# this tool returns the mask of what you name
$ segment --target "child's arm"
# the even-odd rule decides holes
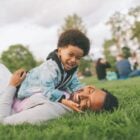
[[[59,70],[58,65],[54,62],[52,60],[50,64],[50,61],[43,64],[38,68],[33,71],[32,75],[28,75],[22,84],[18,93],[18,98],[22,99],[31,96],[36,93],[41,93],[45,96],[50,100],[53,101],[58,101],[64,96],[64,92],[54,88],[57,86],[57,82],[59,85],[59,81],[61,78],[61,74]],[[37,83],[37,85],[34,84]],[[31,74],[30,72],[29,74]]]
[[[52,101],[58,101],[62,99],[62,97],[66,96],[65,95],[65,91],[62,91],[58,89],[55,89],[55,85],[54,82],[56,78],[58,75],[56,72],[53,72],[53,75],[51,72],[48,76],[48,77],[45,78],[49,80],[45,80],[47,81],[42,80],[43,90],[44,92],[42,93]],[[70,83],[66,88],[66,90],[68,93],[72,93],[79,90],[85,86],[84,84],[81,84],[76,75],[74,75]],[[42,75],[43,76],[42,79],[45,77]]]
[[[61,74],[59,70],[58,65],[55,63],[51,63],[49,64],[44,68],[40,74],[41,87],[43,91],[43,95],[47,97],[49,100],[54,101],[58,101],[62,99],[64,96],[65,98],[65,92],[59,90],[54,87],[58,86],[56,85],[59,84],[59,79],[61,79]]]
[[[79,81],[79,80],[76,74],[75,73],[71,80],[69,84],[68,84],[66,89],[68,93],[72,93],[77,91],[83,88],[84,86],[85,88],[85,85]]]

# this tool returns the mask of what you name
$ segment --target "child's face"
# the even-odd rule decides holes
[[[70,70],[78,65],[79,65],[80,61],[80,60],[83,56],[84,54],[83,50],[77,47],[72,45],[68,45],[68,46],[62,48],[58,48],[58,56],[60,57],[61,61],[62,65],[63,63],[64,68],[66,71]]]

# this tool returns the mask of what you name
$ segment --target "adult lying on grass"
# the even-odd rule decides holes
[[[15,124],[30,123],[34,124],[39,123],[43,121],[47,121],[61,116],[66,113],[71,112],[74,110],[80,112],[88,109],[94,111],[99,111],[104,110],[113,111],[118,105],[118,103],[117,98],[112,95],[106,91],[101,90],[96,88],[92,86],[87,86],[79,91],[75,93],[66,100],[67,99],[62,99],[61,102],[55,102],[49,101],[46,97],[41,94],[37,94],[33,95],[28,98],[25,99],[20,102],[19,101],[15,101],[16,89],[17,91],[16,87],[19,86],[25,77],[26,74],[25,74],[23,69],[19,69],[21,70],[16,71],[11,77],[8,85],[3,92],[0,97],[0,117],[1,123],[6,124]]]

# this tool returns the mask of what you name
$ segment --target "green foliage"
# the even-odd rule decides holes
[[[119,12],[115,12],[109,19],[107,23],[109,25],[110,25],[112,35],[112,39],[113,37],[115,41],[115,44],[117,48],[118,53],[121,53],[121,44],[122,42],[120,41],[122,38],[125,40],[127,32],[130,28],[131,25],[129,20],[127,19],[127,15],[123,14]],[[127,44],[127,42],[124,42],[122,43],[125,43],[126,46]]]
[[[11,45],[8,50],[3,52],[1,58],[2,63],[8,67],[12,72],[20,68],[25,68],[27,71],[36,66],[37,63],[34,58],[32,54],[28,49],[29,48],[27,48],[20,44],[16,44],[18,45]]]
[[[139,20],[140,16],[140,6],[137,6],[137,7],[129,9],[128,13],[124,14],[119,12],[115,12],[109,19],[107,22],[107,25],[109,25],[111,30],[110,30],[112,34],[112,38],[114,38],[114,44],[117,48],[117,52],[120,53],[122,53],[122,49],[121,48],[123,43],[125,45],[123,46],[128,46],[129,48],[129,41],[131,41],[136,37],[140,43],[140,24]],[[128,32],[130,34],[131,31],[132,33],[132,37],[130,38],[127,37]],[[134,22],[132,25],[131,20],[129,20],[130,15],[133,20],[134,18]]]
[[[140,6],[136,6],[138,7],[132,8],[130,9],[128,13],[129,15],[134,17],[135,19],[135,21],[137,21],[140,15]]]
[[[70,15],[65,18],[65,22],[64,25],[62,25],[61,29],[58,31],[59,33],[60,34],[65,31],[71,29],[78,29],[82,32],[86,34],[86,32],[87,32],[84,24],[83,23],[82,18],[77,15],[78,14],[72,14],[74,15]]]
[[[126,20],[124,15],[123,14],[119,12],[115,12],[109,19],[107,22],[108,26],[109,24],[111,28],[112,35],[114,38],[118,37],[118,33],[121,32],[122,32],[122,25],[121,25],[124,20]]]
[[[111,65],[111,69],[114,70],[115,68],[115,64],[116,60],[115,62],[115,57],[111,55],[110,49],[110,45],[111,47],[114,43],[114,39],[110,39],[112,40],[105,40],[103,45],[104,49],[104,54],[107,60]]]
[[[138,7],[132,8],[130,9],[128,13],[130,16],[134,17],[135,21],[133,26],[132,29],[133,34],[131,39],[134,39],[136,37],[140,43],[140,20],[139,22],[140,14],[140,6],[136,6]]]
[[[135,38],[136,37],[140,43],[140,22],[136,22],[135,25],[134,29],[133,27],[132,29],[133,33],[133,37],[131,38]]]
[[[80,61],[80,63],[79,67],[78,67],[80,72],[83,74],[84,73],[86,68],[89,68],[90,69],[92,64],[92,60],[82,58]]]
[[[116,95],[119,100],[119,109],[112,113],[104,112],[100,113],[86,112],[82,114],[78,113],[74,113],[68,114],[58,119],[38,125],[33,125],[25,124],[21,125],[13,126],[0,125],[0,136],[2,140],[39,140],[140,140],[140,134],[139,132],[140,128],[140,113],[139,109],[140,101],[140,88],[139,84],[140,82],[140,78],[135,78],[124,80],[101,82],[96,79],[92,77],[91,78],[87,78],[82,81],[88,84],[93,84],[98,87],[107,89],[115,95]]]

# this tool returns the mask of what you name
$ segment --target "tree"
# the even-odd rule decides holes
[[[81,20],[81,16],[80,18],[77,14],[72,14],[74,15],[70,15],[65,18],[65,22],[63,26],[62,24],[62,26],[58,31],[59,35],[60,34],[65,31],[71,29],[77,29],[86,34],[87,32],[87,31],[84,24],[83,23],[82,18]]]
[[[126,35],[128,31],[129,30],[131,29],[131,25],[129,20],[127,19],[127,15],[123,14],[119,12],[115,12],[110,18],[107,23],[107,25],[110,25],[112,34],[112,38],[114,38],[114,41],[116,42],[114,42],[117,48],[119,54],[120,53],[121,53],[122,50],[121,49],[122,46],[120,45],[125,44],[126,47],[128,42],[124,40],[127,40]]]
[[[110,49],[110,45],[111,47],[114,43],[114,39],[109,39],[111,40],[105,40],[104,45],[103,43],[104,49],[104,54],[107,60],[108,61],[109,61],[111,65],[111,69],[113,69],[114,71],[115,67],[115,61],[116,63],[115,57],[111,55]]]
[[[83,74],[84,73],[86,68],[87,68],[91,69],[92,61],[92,60],[82,58],[80,62],[79,69],[79,71]]]
[[[130,9],[128,13],[129,15],[135,18],[135,22],[138,21],[140,14],[140,6],[136,6],[138,7],[132,8]]]
[[[133,34],[131,39],[134,39],[136,37],[140,43],[140,20],[139,22],[140,14],[140,6],[136,6],[138,7],[132,8],[130,9],[128,13],[131,17],[134,17],[135,21],[134,20],[134,25],[132,26],[132,30]]]
[[[1,58],[2,63],[6,65],[12,72],[20,68],[25,68],[26,71],[27,69],[27,71],[36,66],[37,64],[37,63],[34,58],[32,54],[28,49],[29,48],[22,46],[24,45],[18,44],[14,45],[11,45],[8,50],[3,52]]]
[[[140,43],[140,22],[135,22],[135,26],[136,27],[132,28],[133,34],[132,39],[136,37]]]

